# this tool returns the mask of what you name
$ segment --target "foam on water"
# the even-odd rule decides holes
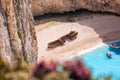
[[[89,67],[90,71],[91,69],[92,75],[94,78],[100,77],[100,80],[105,76],[110,76],[108,75],[112,76],[112,80],[120,80],[120,49],[116,49],[111,47],[107,45],[106,45],[104,46],[103,46],[89,52],[87,52],[87,53],[80,56],[79,55],[80,60],[81,58],[88,69]],[[108,58],[106,55],[107,54],[105,53],[109,51],[111,54],[112,52],[112,58]],[[120,44],[120,43],[116,43],[119,44]]]
[[[99,80],[104,80],[103,77],[107,76],[111,76],[112,78],[112,80],[120,80],[120,49],[113,48],[106,44],[116,43],[115,44],[120,46],[120,40],[115,40],[117,41],[112,41],[100,44],[97,45],[92,48],[86,50],[81,52],[77,55],[71,56],[65,59],[68,60],[73,59],[73,60],[77,58],[81,59],[85,65],[85,66],[91,70],[92,76],[94,78],[98,78],[99,76]],[[112,52],[112,58],[110,58],[106,56],[106,52],[108,52],[108,50],[111,54]]]

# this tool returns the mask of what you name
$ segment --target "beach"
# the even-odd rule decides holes
[[[43,22],[42,20],[41,23],[36,25],[35,27],[36,29],[38,45],[38,61],[43,60],[49,61],[51,60],[60,61],[69,58],[71,56],[78,55],[78,53],[81,54],[83,53],[79,53],[85,50],[89,49],[95,46],[96,45],[103,43],[105,44],[106,40],[107,41],[115,40],[120,38],[120,18],[119,16],[111,15],[92,15],[92,18],[91,16],[86,18],[84,17],[81,19],[78,18],[82,16],[73,17],[74,21],[69,21],[71,20],[70,18],[68,22],[67,20],[66,22],[64,18],[61,18],[59,21],[59,18],[55,19],[56,20],[49,19]],[[56,40],[62,36],[69,33],[71,31],[77,31],[78,33],[77,37],[76,39],[71,41],[67,41],[63,46],[60,46],[50,50],[47,49],[48,43]]]

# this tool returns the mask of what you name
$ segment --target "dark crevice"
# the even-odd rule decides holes
[[[120,15],[116,14],[116,13],[111,13],[111,12],[102,12],[102,11],[90,11],[86,9],[80,9],[80,10],[76,10],[76,11],[69,11],[69,12],[64,12],[64,13],[49,13],[49,14],[39,15],[39,16],[36,16],[34,17],[35,22],[34,22],[35,25],[39,24],[38,24],[43,22],[44,23],[44,21],[43,20],[47,20],[48,19],[48,21],[52,19],[52,20],[56,20],[57,21],[55,18],[62,18],[63,17],[69,18],[68,20],[69,22],[74,22],[74,20],[73,19],[70,19],[70,16],[72,18],[72,17],[76,17],[80,15],[91,15],[91,14],[99,14],[99,15],[115,15],[115,16],[120,16]],[[62,22],[65,22],[61,20]],[[39,22],[40,20],[41,22]],[[59,20],[58,20],[59,21]],[[47,21],[46,22],[47,22]]]

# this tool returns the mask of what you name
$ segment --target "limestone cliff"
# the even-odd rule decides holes
[[[3,60],[9,64],[14,64],[14,63],[23,61],[32,62],[36,61],[37,55],[37,44],[35,30],[33,26],[33,18],[31,10],[31,5],[29,0],[0,0],[0,56],[2,56]]]
[[[120,14],[120,0],[32,0],[32,9],[33,9],[32,11],[34,16],[43,15],[41,14],[50,13],[61,13],[69,11],[73,11],[81,9],[87,9],[91,11],[100,11],[107,12],[111,12],[115,13]]]

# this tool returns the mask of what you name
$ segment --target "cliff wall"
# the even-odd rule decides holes
[[[78,10],[81,9],[86,9],[91,11],[95,11],[110,12],[120,14],[120,0],[32,0],[32,11],[34,16],[42,15],[46,13],[61,13],[65,12]]]

